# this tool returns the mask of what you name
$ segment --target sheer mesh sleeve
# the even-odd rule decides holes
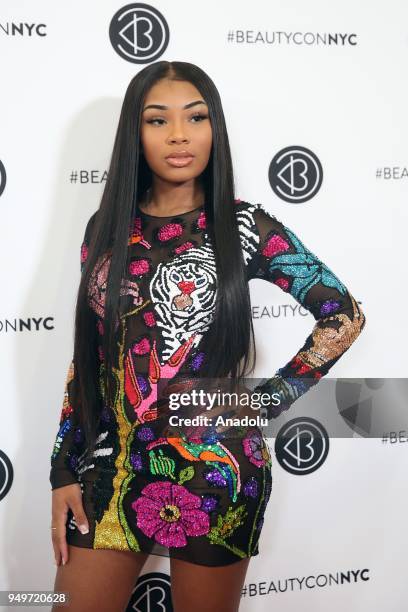
[[[77,469],[78,459],[83,450],[82,445],[82,437],[74,424],[74,408],[71,401],[71,387],[75,374],[75,369],[74,362],[72,359],[69,365],[65,384],[62,409],[60,414],[59,429],[56,436],[51,458],[51,468],[49,478],[52,490],[60,487],[79,482]],[[82,274],[86,262],[91,231],[96,213],[88,220],[81,246],[80,257],[80,267]]]
[[[265,379],[253,391],[280,394],[281,402],[278,406],[268,406],[266,413],[267,419],[276,418],[284,410],[288,409],[295,400],[306,392],[319,381],[348,349],[360,334],[365,325],[365,316],[356,300],[335,274],[313,253],[304,245],[297,235],[274,216],[268,213],[261,204],[257,204],[253,214],[254,222],[253,228],[257,249],[252,261],[250,278],[262,278],[273,283],[285,292],[289,293],[306,309],[312,314],[316,322],[311,332],[298,352],[270,378]]]

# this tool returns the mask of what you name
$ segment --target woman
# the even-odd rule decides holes
[[[213,609],[236,612],[250,557],[259,554],[258,543],[271,490],[271,456],[259,427],[237,428],[234,435],[226,435],[227,428],[205,428],[191,436],[170,434],[164,423],[167,410],[160,411],[158,387],[163,380],[216,379],[224,377],[240,386],[247,372],[251,347],[255,357],[248,280],[261,277],[290,293],[318,320],[304,345],[288,364],[256,389],[271,397],[277,390],[283,403],[267,407],[267,417],[275,417],[328,371],[360,333],[366,320],[359,306],[337,277],[287,227],[259,205],[235,199],[231,158],[222,105],[214,83],[201,69],[189,63],[161,61],[147,66],[131,81],[126,92],[101,205],[88,221],[81,251],[81,278],[76,307],[74,356],[68,372],[59,430],[51,457],[52,535],[57,568],[55,590],[70,592],[72,610],[123,610],[149,553],[170,557],[173,606],[176,611]],[[234,408],[233,414],[248,415],[251,410]]]

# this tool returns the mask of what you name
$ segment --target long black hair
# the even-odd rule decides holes
[[[236,382],[246,375],[251,354],[253,358],[251,372],[255,366],[256,355],[248,285],[236,218],[233,170],[229,142],[221,100],[215,84],[203,70],[191,63],[175,61],[159,61],[146,66],[129,82],[122,106],[106,182],[99,209],[94,215],[87,257],[78,291],[75,316],[73,401],[90,451],[94,449],[102,403],[113,406],[114,400],[110,373],[117,354],[115,335],[121,282],[126,271],[129,229],[139,210],[138,204],[152,183],[152,174],[141,151],[140,128],[143,105],[147,93],[154,84],[161,79],[189,81],[197,88],[207,105],[212,129],[212,148],[208,164],[200,178],[204,188],[206,226],[214,247],[217,272],[217,288],[215,316],[208,333],[204,335],[201,346],[206,357],[200,369],[200,377],[229,377]],[[103,383],[101,387],[95,351],[98,343],[94,314],[89,307],[87,287],[97,259],[107,252],[111,255],[105,298],[102,347],[104,360]]]

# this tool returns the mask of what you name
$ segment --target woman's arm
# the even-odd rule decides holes
[[[306,392],[319,381],[348,349],[360,334],[365,325],[366,318],[360,306],[337,276],[313,253],[304,245],[297,235],[274,216],[268,213],[261,204],[256,204],[253,213],[253,229],[257,251],[250,262],[250,278],[262,278],[273,283],[294,297],[296,301],[312,314],[316,322],[311,332],[298,352],[270,378],[257,385],[253,392],[279,393],[281,397],[281,404],[277,406],[268,406],[266,414],[268,419],[277,417],[283,410],[287,410],[295,400]]]
[[[71,386],[75,376],[75,365],[73,359],[69,365],[65,384],[63,402],[59,424],[59,429],[56,436],[51,458],[51,468],[49,478],[52,490],[60,487],[79,482],[77,470],[78,460],[83,450],[83,446],[81,433],[78,428],[74,424],[74,407],[71,400]],[[80,265],[82,274],[87,259],[90,236],[96,213],[94,213],[88,221],[81,247]]]

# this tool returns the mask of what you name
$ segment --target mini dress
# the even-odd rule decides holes
[[[118,336],[118,355],[112,374],[116,389],[114,405],[103,405],[96,447],[91,457],[87,457],[83,433],[74,418],[76,409],[71,396],[71,386],[75,376],[75,364],[72,358],[68,368],[58,429],[51,455],[50,481],[52,490],[73,483],[79,483],[90,532],[82,536],[70,509],[66,521],[67,543],[80,547],[151,553],[209,566],[225,565],[259,554],[259,541],[272,488],[272,457],[267,440],[259,426],[240,429],[240,435],[223,437],[208,431],[200,437],[165,436],[155,419],[154,403],[160,378],[170,379],[181,373],[198,374],[204,358],[202,342],[214,317],[217,283],[214,252],[206,224],[205,204],[186,213],[164,217],[152,216],[138,210],[129,231],[127,272],[122,282]],[[310,334],[295,356],[261,385],[262,390],[272,393],[278,389],[285,401],[267,413],[268,418],[275,418],[325,375],[359,335],[365,323],[365,317],[358,303],[332,271],[302,243],[298,236],[261,205],[236,199],[234,203],[247,279],[263,279],[288,293],[313,315],[315,322]],[[97,261],[89,287],[89,303],[99,335],[103,334],[105,292],[110,260],[108,254]],[[86,262],[96,212],[88,220],[81,248],[81,270]],[[99,348],[94,357],[103,368],[103,351]]]

